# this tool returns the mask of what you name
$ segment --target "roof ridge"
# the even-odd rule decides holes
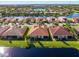
[[[4,33],[10,28],[6,28],[7,29],[3,31],[5,32],[1,32],[3,33],[1,34],[0,35],[4,35],[2,34]],[[3,28],[5,27],[0,27]]]
[[[69,32],[63,27],[59,27],[56,31],[59,29],[63,29],[61,30],[67,33]],[[55,31],[54,35],[56,33]]]
[[[34,28],[33,26],[30,30],[29,34],[28,32],[29,35],[34,31],[40,27],[38,27]]]
[[[12,32],[14,29],[15,34],[16,32],[13,27],[11,27],[2,34],[4,34],[8,32],[8,31]]]
[[[9,29],[4,32],[6,32],[12,29],[12,27],[9,28]]]
[[[56,27],[58,28],[54,31],[53,35],[54,34],[56,33],[59,28],[60,30],[60,27]]]
[[[41,27],[37,26],[39,27],[37,27],[30,32],[29,35],[36,30],[41,29],[39,28],[43,29],[45,28]]]

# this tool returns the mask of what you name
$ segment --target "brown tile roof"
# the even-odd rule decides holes
[[[54,27],[52,26],[50,27],[49,28],[53,36],[57,36],[62,35],[67,36],[65,35],[70,36],[73,35],[67,30],[68,29],[61,26],[56,26]]]
[[[0,18],[0,21],[3,22],[7,19],[4,18]]]
[[[7,30],[9,29],[9,26],[3,26],[5,27],[0,27],[0,36]]]
[[[46,27],[42,26],[34,26],[34,29],[33,27],[29,34],[31,36],[49,36],[49,34]]]
[[[16,20],[17,19],[13,18],[9,21],[12,22],[16,22]]]
[[[16,36],[14,35],[19,36],[23,36],[26,31],[26,29],[24,28],[12,27],[10,28],[5,32],[1,35],[4,36],[14,36],[12,35]]]

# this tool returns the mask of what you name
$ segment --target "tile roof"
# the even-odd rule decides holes
[[[32,36],[49,36],[49,34],[46,27],[44,26],[40,26],[42,25],[38,26],[34,26],[30,32],[29,35]]]
[[[9,26],[3,26],[5,27],[0,27],[0,36],[7,30],[9,29]]]
[[[69,36],[73,35],[67,30],[68,29],[61,26],[56,26],[54,27],[53,26],[49,27],[49,28],[53,36],[59,36],[60,35]]]
[[[9,29],[2,34],[2,36],[14,36],[12,35],[16,36],[14,35],[19,36],[23,36],[26,30],[25,28],[12,27],[9,28]]]

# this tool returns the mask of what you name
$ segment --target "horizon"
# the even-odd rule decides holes
[[[22,5],[27,4],[25,5],[31,4],[79,4],[79,1],[0,1],[0,5],[18,5],[18,4]],[[40,3],[40,2],[41,2],[42,3]]]

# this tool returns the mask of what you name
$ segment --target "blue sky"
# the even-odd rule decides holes
[[[79,4],[79,1],[0,1],[0,4]]]

